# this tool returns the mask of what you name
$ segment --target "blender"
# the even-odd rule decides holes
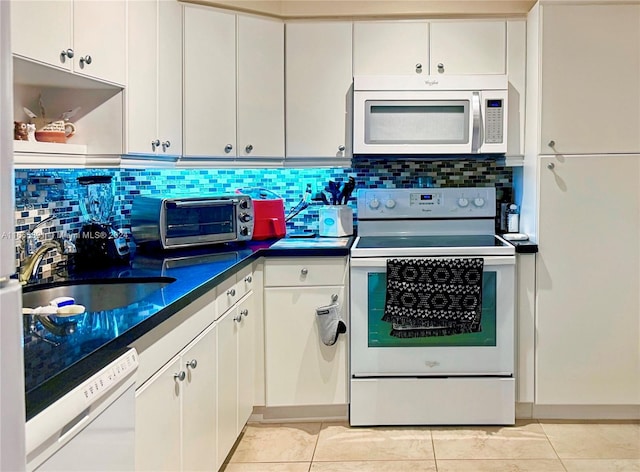
[[[114,265],[127,264],[130,258],[129,249],[126,238],[116,231],[110,222],[114,201],[114,194],[112,184],[112,177],[108,175],[99,175],[97,176],[85,176],[77,178],[80,188],[79,201],[82,213],[86,221],[76,239],[76,246],[77,250],[76,265],[83,267],[108,267]]]

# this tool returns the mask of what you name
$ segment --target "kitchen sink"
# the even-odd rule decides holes
[[[32,308],[49,305],[50,301],[57,297],[74,297],[76,304],[85,305],[87,311],[100,311],[111,310],[129,305],[139,301],[176,280],[170,277],[146,277],[142,278],[133,278],[106,280],[98,280],[92,281],[86,280],[75,282],[65,282],[46,287],[34,287],[31,291],[28,286],[24,288],[22,297],[23,307]]]

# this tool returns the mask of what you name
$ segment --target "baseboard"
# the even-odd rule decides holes
[[[532,404],[532,417],[538,419],[577,420],[636,420],[640,419],[640,405],[544,405]]]
[[[516,419],[533,419],[533,403],[516,403],[515,413]]]
[[[267,423],[296,422],[313,422],[348,421],[348,404],[339,404],[337,405],[314,405],[292,406],[272,407],[258,406],[254,407],[253,412],[249,420],[250,422]]]

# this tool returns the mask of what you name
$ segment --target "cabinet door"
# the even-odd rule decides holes
[[[233,308],[220,318],[217,323],[217,445],[218,456],[216,470],[220,467],[235,442],[239,432],[237,428],[238,394],[238,333],[240,321],[238,317],[237,309]]]
[[[124,0],[74,0],[73,9],[74,71],[85,75],[119,84],[126,84],[126,39],[127,35],[126,20],[126,4]],[[89,56],[91,58],[90,63],[86,60]]]
[[[200,157],[223,156],[231,157],[236,155],[236,62],[235,15],[224,13],[209,8],[188,5],[184,7],[184,133],[184,155]]]
[[[182,153],[182,47],[182,6],[177,0],[159,0],[158,9],[158,28],[157,77],[158,95],[157,104],[158,126],[158,138],[161,142],[160,150],[163,154],[178,155]]]
[[[324,22],[322,23],[287,23],[286,28],[286,157],[344,157],[350,154],[350,136],[347,111],[347,105],[351,100],[352,68],[352,28],[349,22]]]
[[[542,55],[542,79],[541,148],[542,153],[572,154],[577,153],[640,153],[640,39],[640,4],[601,5],[543,5]],[[549,146],[550,141],[554,141],[555,145]]]
[[[417,73],[428,74],[428,23],[424,21],[417,22],[409,21],[396,21],[392,22],[355,22],[353,26],[353,75],[407,75]]]
[[[250,157],[277,157],[284,158],[284,24],[279,21],[242,16],[238,16],[238,59],[237,82],[238,103],[237,116],[238,126],[237,135],[238,155]]]
[[[135,429],[136,455],[136,471],[176,471],[181,469],[180,452],[181,423],[180,404],[181,383],[174,378],[175,374],[180,372],[181,364],[179,358],[175,358],[136,390],[136,425]]]
[[[254,298],[253,294],[249,294],[243,301],[238,304],[238,313],[243,319],[239,322],[238,337],[238,417],[237,432],[240,433],[252,413],[254,404],[255,349],[257,342],[256,336],[257,336],[256,328],[258,312],[255,308]]]
[[[182,417],[183,433],[182,438],[183,470],[190,471],[211,471],[217,469],[216,444],[216,374],[217,364],[216,360],[217,350],[216,326],[212,325],[187,347],[182,355],[183,369],[186,373],[184,383],[182,402]]]
[[[539,251],[536,266],[537,281],[536,326],[535,396],[537,404],[640,405],[640,337],[638,288],[640,284],[640,248],[637,241],[640,230],[640,156],[582,156],[540,159]],[[546,167],[551,162],[555,165],[552,171]]]
[[[343,285],[334,287],[296,288],[265,288],[265,346],[266,406],[318,405],[343,404],[347,403],[347,337],[341,334],[334,346],[326,346],[322,341],[319,334],[315,311],[317,307],[329,305],[334,294],[338,295],[338,300],[342,307],[344,320],[347,320]]]
[[[60,53],[69,49],[73,50],[72,33],[72,0],[50,0],[48,1],[11,1],[11,21],[12,49],[13,53],[51,65],[69,70],[72,66],[73,61]]]
[[[157,17],[158,9],[158,0],[140,0],[127,3],[128,13],[128,76],[126,93],[127,99],[127,153],[135,153],[150,154],[156,150],[152,144],[158,138],[157,129],[157,110],[158,94],[157,83],[158,75],[157,71],[158,29]]]
[[[430,23],[430,74],[435,75],[442,73],[451,75],[470,74],[506,74],[506,21],[464,21],[448,22],[444,21]]]

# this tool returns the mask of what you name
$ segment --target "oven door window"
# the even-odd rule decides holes
[[[368,320],[368,347],[396,347],[461,346],[496,346],[496,298],[497,276],[496,272],[486,270],[483,274],[481,327],[479,332],[464,333],[449,335],[436,335],[417,337],[396,337],[391,335],[392,324],[382,320],[384,314],[386,285],[386,272],[371,272],[367,274]]]
[[[195,206],[191,208],[172,209],[167,211],[167,230],[166,234],[167,238],[175,238],[199,236],[204,237],[218,235],[226,237],[235,233],[235,209],[233,203],[224,204],[205,206]]]

